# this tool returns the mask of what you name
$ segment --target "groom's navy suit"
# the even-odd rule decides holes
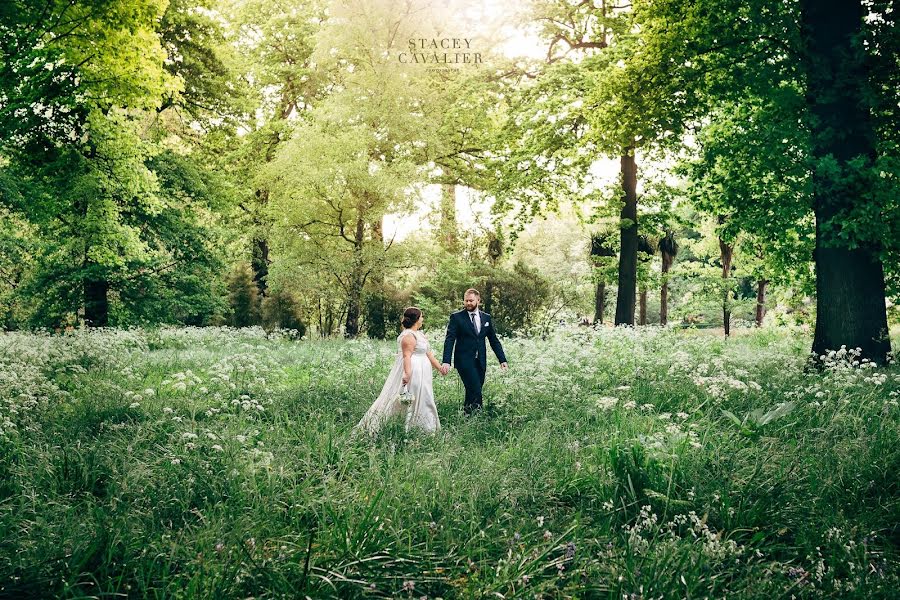
[[[487,361],[485,338],[489,341],[492,349],[501,364],[507,362],[502,346],[494,330],[492,319],[489,314],[478,311],[481,327],[478,332],[467,310],[461,310],[451,315],[449,321],[443,349],[443,363],[451,364],[451,353],[453,357],[453,364],[464,384],[466,391],[464,409],[467,414],[482,406],[482,389],[485,379]]]

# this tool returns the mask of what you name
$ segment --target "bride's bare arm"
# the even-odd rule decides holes
[[[412,335],[405,335],[401,341],[401,348],[403,356],[403,370],[404,372],[403,381],[404,386],[410,382],[411,374],[411,357],[416,345],[416,338]]]
[[[439,370],[441,369],[441,365],[436,359],[433,354],[433,353],[430,349],[427,353],[427,356],[433,368]]]

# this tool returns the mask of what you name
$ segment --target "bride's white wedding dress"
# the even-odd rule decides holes
[[[429,432],[437,432],[441,427],[434,398],[432,365],[427,354],[430,350],[429,342],[422,333],[406,328],[397,338],[398,350],[393,366],[379,395],[355,428],[375,433],[386,420],[405,413],[406,430],[416,428]],[[400,345],[404,337],[410,335],[415,336],[416,345],[411,357],[411,374],[408,389],[414,399],[408,406],[401,403],[398,397],[402,387],[403,367],[403,354]]]

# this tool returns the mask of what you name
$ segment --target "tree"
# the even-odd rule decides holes
[[[23,146],[27,141],[50,140],[64,144],[80,140],[92,109],[105,114],[113,107],[154,108],[160,106],[163,95],[177,93],[181,87],[178,79],[169,75],[163,68],[165,54],[157,34],[157,25],[165,10],[167,0],[91,0],[23,0],[3,4],[0,13],[0,86],[3,92],[0,108],[0,139],[8,146]]]
[[[594,303],[594,324],[602,324],[606,310],[606,285],[611,276],[611,261],[616,257],[616,252],[613,246],[615,244],[610,231],[602,230],[591,234],[590,254],[593,279],[595,284]]]
[[[615,325],[634,325],[635,293],[637,281],[638,250],[639,246],[637,212],[637,167],[634,154],[634,146],[630,144],[625,148],[621,158],[621,170],[623,193],[623,201],[620,216],[620,242],[618,280]]]
[[[438,228],[438,240],[440,245],[450,253],[455,253],[458,249],[458,235],[456,215],[456,184],[441,184],[440,217],[440,224]]]
[[[236,217],[245,224],[246,242],[255,280],[260,292],[264,297],[268,292],[269,268],[273,261],[270,239],[272,224],[268,205],[270,192],[257,175],[274,159],[282,145],[291,137],[295,121],[302,118],[330,85],[333,72],[316,64],[312,57],[318,34],[325,19],[325,0],[293,0],[289,2],[273,2],[266,0],[251,0],[247,2],[230,1],[226,8],[229,35],[234,41],[235,50],[230,62],[232,68],[240,74],[241,87],[247,89],[242,111],[237,115],[241,125],[248,133],[240,138],[232,138],[233,146],[225,151],[226,161],[222,167],[231,173],[238,186],[240,215]]]
[[[489,233],[487,240],[487,260],[492,272],[496,269],[499,262],[504,253],[502,233],[499,231]],[[483,300],[484,304],[484,310],[490,314],[493,305],[494,287],[494,283],[493,278],[489,276],[485,283],[484,296]]]
[[[48,271],[63,276],[70,311],[81,304],[87,324],[105,326],[109,320],[110,278],[142,251],[137,233],[122,215],[130,203],[140,210],[153,204],[153,177],[142,163],[146,155],[134,133],[135,117],[120,107],[136,110],[159,107],[163,93],[177,93],[181,83],[163,70],[164,55],[155,28],[166,4],[160,0],[132,0],[128,2],[25,2],[8,5],[0,12],[0,30],[3,59],[0,69],[0,90],[4,99],[0,106],[0,150],[10,162],[3,168],[23,176],[16,194],[2,201],[37,225],[44,239],[42,258],[56,263]],[[74,285],[80,286],[82,301],[74,305]],[[45,282],[49,272],[36,277]]]
[[[659,243],[659,248],[662,260],[661,269],[660,310],[660,324],[665,327],[668,323],[668,302],[669,280],[669,273],[674,260],[678,253],[679,247],[673,231],[667,230]]]
[[[890,352],[886,313],[884,272],[880,256],[882,249],[881,241],[859,230],[867,228],[867,222],[879,219],[881,199],[873,195],[873,167],[877,168],[876,141],[871,112],[867,62],[861,41],[863,22],[867,9],[860,0],[844,0],[828,4],[802,0],[800,4],[801,20],[806,42],[803,56],[807,79],[806,93],[810,129],[812,134],[812,168],[813,206],[816,217],[816,292],[817,318],[812,350],[817,356],[842,345],[861,348],[863,356],[879,362],[886,360]]]
[[[656,253],[658,241],[647,235],[640,235],[638,242],[638,254],[639,266],[637,274],[637,279],[639,287],[639,313],[638,324],[643,326],[648,324],[647,305],[648,290],[651,278],[649,264],[652,258]]]
[[[345,334],[354,338],[360,331],[360,317],[363,305],[363,291],[369,278],[388,260],[392,244],[385,244],[372,227],[386,212],[403,208],[409,200],[405,189],[414,182],[415,166],[399,155],[389,160],[373,160],[373,156],[380,156],[378,135],[368,123],[350,124],[324,112],[314,116],[311,123],[297,129],[296,134],[272,162],[267,173],[267,187],[273,191],[270,208],[279,225],[276,232],[284,240],[279,244],[286,252],[285,260],[314,264],[321,272],[334,279],[346,293],[347,303]]]
[[[361,317],[366,292],[377,305],[384,275],[401,257],[391,240],[384,239],[381,220],[388,212],[409,211],[416,184],[426,181],[440,159],[453,166],[457,176],[471,153],[444,134],[445,119],[434,119],[434,105],[447,106],[439,100],[441,91],[427,70],[399,60],[399,52],[408,51],[408,40],[440,29],[442,12],[430,10],[441,4],[423,0],[408,2],[388,0],[365,4],[336,0],[329,5],[329,18],[321,31],[313,58],[318,68],[330,74],[330,94],[308,113],[307,123],[298,127],[289,142],[280,147],[260,183],[280,196],[270,198],[269,212],[282,248],[291,248],[293,261],[314,262],[346,293],[345,335],[356,336],[362,329]],[[275,262],[273,272],[290,269]],[[337,254],[326,258],[324,247]],[[374,329],[380,329],[379,320],[373,319]]]
[[[26,320],[25,298],[21,297],[20,288],[26,280],[29,272],[34,268],[33,261],[36,232],[29,222],[15,213],[0,206],[0,326],[4,330],[12,330],[20,328]],[[9,188],[5,188],[4,195],[9,194]],[[6,186],[6,182],[0,181],[0,185]]]
[[[731,279],[736,235],[733,230],[729,230],[727,217],[718,214],[718,243],[720,254],[719,259],[721,267],[722,289],[722,306],[724,334],[726,338],[730,336],[731,316],[731,300],[733,284]]]
[[[167,67],[159,26],[166,19],[165,2],[136,0],[128,2],[20,2],[1,10],[4,62],[0,77],[5,103],[0,106],[0,127],[4,134],[1,152],[7,162],[0,168],[19,182],[1,200],[35,228],[34,266],[23,279],[19,292],[34,299],[30,317],[33,324],[48,325],[69,322],[75,313],[88,325],[179,320],[199,324],[218,308],[215,270],[218,266],[207,214],[219,194],[210,178],[182,155],[162,147],[153,133],[167,101],[178,103],[185,79]],[[25,106],[35,118],[23,118]]]
[[[579,195],[575,190],[591,189],[590,164],[602,156],[619,156],[621,176],[619,200],[601,207],[603,214],[617,212],[619,224],[619,249],[616,324],[634,324],[638,263],[638,176],[637,153],[664,149],[677,143],[686,118],[692,108],[684,97],[672,99],[669,88],[656,82],[666,76],[667,66],[645,60],[642,50],[647,44],[643,31],[643,12],[609,3],[534,1],[532,18],[549,44],[546,66],[533,68],[535,81],[511,107],[505,139],[513,141],[502,155],[506,166],[499,170],[500,196],[514,196],[525,219],[553,208],[560,198]]]
[[[818,356],[826,349],[843,345],[861,347],[867,357],[880,362],[890,349],[885,332],[883,257],[895,252],[898,221],[890,208],[896,207],[896,110],[896,69],[898,62],[895,10],[892,2],[863,3],[846,0],[838,4],[743,2],[732,0],[707,0],[700,6],[666,0],[635,3],[635,12],[640,12],[644,38],[650,42],[641,54],[654,64],[668,66],[667,78],[657,81],[675,97],[697,97],[713,116],[722,108],[744,107],[776,115],[775,122],[791,123],[796,134],[782,138],[794,147],[775,151],[770,143],[768,156],[779,161],[783,157],[805,172],[802,181],[811,189],[783,205],[790,211],[802,209],[816,217],[817,324],[813,348]],[[868,72],[869,65],[890,66],[880,72]],[[742,201],[740,213],[753,212],[751,205]],[[770,168],[770,179],[779,174],[778,168]],[[732,214],[746,224],[743,214]]]

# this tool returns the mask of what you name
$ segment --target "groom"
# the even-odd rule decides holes
[[[451,368],[451,352],[453,356],[453,362],[464,384],[466,391],[464,409],[467,415],[482,407],[482,387],[484,383],[487,365],[485,339],[489,340],[491,347],[501,364],[501,369],[506,370],[508,366],[501,344],[492,325],[490,315],[479,310],[480,294],[477,290],[470,288],[464,294],[465,309],[452,314],[449,320],[443,351],[443,359],[440,372],[445,376]]]

